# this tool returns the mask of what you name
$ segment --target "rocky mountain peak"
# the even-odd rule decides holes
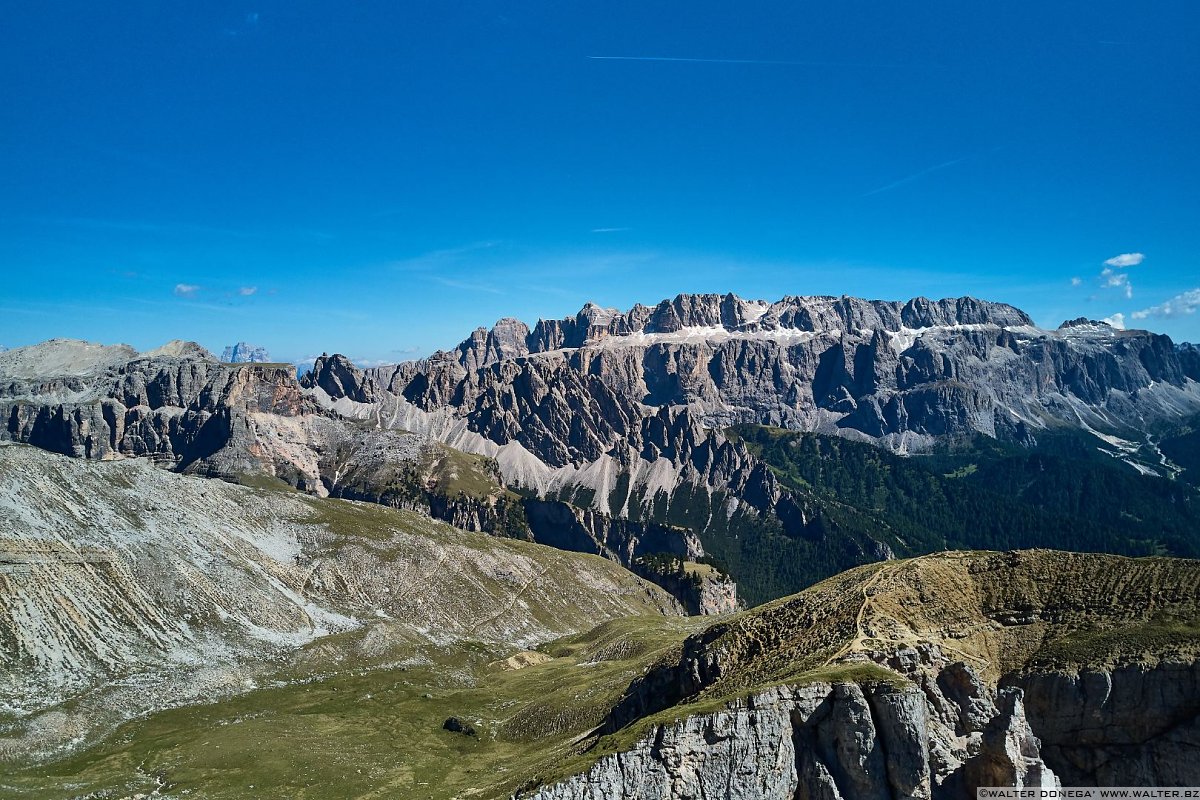
[[[143,352],[140,357],[145,359],[162,358],[187,359],[195,359],[207,361],[216,361],[215,356],[204,347],[195,342],[177,339],[169,342],[158,348]]]
[[[139,355],[135,349],[125,344],[107,345],[70,338],[56,338],[37,344],[13,349],[0,354],[0,377],[18,379],[43,379],[96,374],[111,366],[131,360]]]
[[[747,300],[732,293],[680,294],[650,307],[638,303],[625,312],[588,302],[572,317],[539,320],[531,331],[517,319],[502,319],[491,329],[479,328],[455,349],[456,360],[470,371],[504,359],[536,353],[579,348],[608,338],[644,334],[672,335],[690,329],[745,333],[797,330],[810,332],[889,331],[988,324],[1003,327],[1034,326],[1032,318],[1013,306],[966,297],[931,300],[920,296],[904,302],[871,300],[845,296],[787,296],[777,301]]]
[[[234,345],[227,346],[222,353],[221,361],[229,363],[269,363],[271,359],[269,353],[265,347],[244,342],[240,342]]]
[[[1090,319],[1082,316],[1077,318],[1065,321],[1059,325],[1058,330],[1074,328],[1099,327],[1103,326],[1109,328],[1113,327],[1107,321]]]
[[[312,369],[303,375],[300,380],[301,387],[308,388],[320,387],[334,400],[345,397],[358,402],[374,402],[374,393],[364,380],[364,374],[346,356],[339,354],[330,355],[323,353],[315,361]]]
[[[1002,327],[1033,326],[1033,320],[1025,313],[1009,305],[965,297],[936,300],[919,297],[905,302],[870,300],[846,296],[788,296],[774,302],[744,299],[732,293],[722,294],[680,294],[651,308],[638,305],[625,314],[588,304],[573,320],[540,321],[530,342],[532,352],[551,343],[555,337],[537,336],[538,331],[563,330],[561,347],[577,347],[598,336],[595,329],[604,325],[603,335],[675,333],[688,328],[723,329],[728,332],[791,329],[815,332],[916,329],[990,324]],[[592,331],[590,336],[578,329],[585,318]]]
[[[527,340],[530,334],[528,326],[520,320],[509,317],[499,319],[490,330],[482,327],[478,328],[455,349],[457,361],[469,370],[475,370],[499,361],[527,355],[529,351]]]

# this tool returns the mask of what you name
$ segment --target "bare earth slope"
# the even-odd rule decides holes
[[[678,614],[681,610],[666,594],[608,560],[459,530],[417,514],[372,505],[314,498],[290,491],[251,488],[164,472],[143,459],[100,463],[71,459],[22,446],[0,446],[0,758],[30,758],[89,740],[115,722],[159,708],[245,691],[292,659],[303,645],[310,651],[326,638],[354,642],[335,656],[365,666],[421,661],[429,650],[471,644],[500,651],[515,651],[630,614]]]

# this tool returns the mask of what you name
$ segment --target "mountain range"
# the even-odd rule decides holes
[[[773,302],[691,294],[622,312],[589,304],[573,317],[527,324],[507,318],[424,360],[367,369],[326,353],[299,379],[291,365],[217,358],[197,344],[176,340],[152,351],[62,339],[0,353],[0,513],[0,642],[0,757],[55,764],[88,792],[193,786],[232,798],[253,780],[205,777],[199,741],[176,739],[170,758],[154,744],[186,722],[199,736],[217,721],[305,715],[302,692],[352,691],[345,713],[369,728],[375,695],[448,732],[399,736],[415,761],[396,788],[432,781],[447,798],[474,787],[494,797],[957,797],[975,785],[1195,781],[1183,753],[1200,745],[1194,562],[1200,555],[1200,349],[1159,335],[1080,318],[1046,331],[1016,307],[969,298],[897,302],[841,297],[787,297]],[[490,781],[445,767],[447,755],[474,752],[520,768]],[[268,759],[258,769],[283,797],[301,795],[299,779]],[[53,793],[34,765],[0,789]],[[317,766],[316,785],[348,766],[332,755]],[[1087,714],[1130,732],[1128,740],[1087,727]],[[1096,681],[1121,702],[1091,709]],[[128,767],[168,759],[160,774]],[[220,700],[212,713],[191,710],[203,698]]]
[[[196,345],[176,341],[151,352],[61,340],[9,352],[0,363],[0,409],[7,438],[66,454],[96,458],[143,455],[175,471],[224,477],[267,476],[308,492],[423,511],[457,526],[606,555],[629,567],[659,554],[718,560],[751,603],[782,596],[858,563],[955,547],[1052,545],[1129,554],[1200,555],[1187,529],[1196,514],[1186,442],[1200,414],[1200,352],[1165,336],[1079,319],[1047,332],[1011,306],[968,298],[890,302],[828,297],[789,297],[772,303],[715,295],[682,295],[622,313],[588,304],[575,317],[527,325],[507,318],[426,359],[362,371],[343,356],[323,354],[298,382],[287,365],[226,365]],[[1033,469],[1054,472],[1059,495],[1004,496],[996,488]],[[872,493],[838,479],[836,465],[850,456],[875,463]],[[896,496],[917,490],[937,497],[940,517],[906,511]],[[707,583],[688,605],[724,608],[730,591]],[[1181,511],[1174,525],[1146,512],[1165,500]],[[806,452],[830,468],[797,470],[793,455]],[[786,431],[788,447],[764,446],[768,429]],[[984,508],[993,527],[967,524]],[[1100,497],[1106,483],[1122,490]]]

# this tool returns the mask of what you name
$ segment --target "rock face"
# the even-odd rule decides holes
[[[507,487],[650,528],[662,522],[689,528],[701,538],[736,535],[755,524],[777,525],[787,537],[823,543],[839,566],[893,557],[895,542],[863,532],[829,537],[819,503],[784,488],[770,468],[722,431],[732,423],[755,423],[869,441],[907,454],[980,434],[1031,445],[1048,430],[1096,431],[1101,445],[1122,437],[1134,451],[1154,430],[1200,411],[1200,362],[1193,349],[1148,332],[1117,330],[1102,322],[1074,320],[1053,331],[1036,328],[1026,314],[1010,306],[967,298],[890,302],[828,297],[788,297],[775,302],[747,301],[732,295],[682,295],[653,307],[637,306],[626,312],[589,305],[571,318],[538,322],[531,330],[511,319],[475,332],[455,349],[397,366],[358,370],[337,356],[321,360],[302,382],[323,407],[384,427],[401,427],[495,460]],[[646,552],[647,546],[631,540],[613,551]],[[576,531],[578,545],[592,549],[596,537]]]
[[[722,712],[692,717],[678,724],[661,726],[627,752],[603,758],[587,773],[525,796],[540,800],[632,800],[636,798],[726,798],[730,800],[792,800],[798,797],[827,798],[930,798],[930,781],[923,698],[916,686],[837,684],[820,683],[797,687],[781,687],[752,696]]]
[[[735,613],[741,609],[737,592],[737,585],[729,576],[709,571],[686,571],[681,574],[667,575],[652,575],[639,572],[635,567],[634,571],[665,589],[680,601],[690,614],[708,616],[715,616]]]
[[[1200,661],[1166,660],[1152,665],[1134,664],[1110,668],[1085,668],[1074,672],[1058,671],[1024,674],[1012,680],[1025,691],[1028,718],[1043,740],[1043,749],[1066,785],[1124,785],[1173,786],[1192,785],[1200,775],[1194,754],[1200,749]]]
[[[228,363],[269,363],[271,359],[266,347],[240,342],[224,349],[220,361]]]
[[[910,682],[836,682],[777,687],[732,703],[726,710],[693,716],[678,723],[659,725],[627,751],[601,758],[586,772],[548,787],[516,795],[540,800],[603,800],[629,798],[752,800],[805,798],[903,800],[970,797],[980,786],[1055,787],[1062,784],[1042,759],[1039,742],[1024,716],[1020,689],[1001,690],[994,705],[985,687],[965,668],[985,706],[957,706],[940,696],[936,712],[925,689]],[[949,724],[935,714],[956,711],[959,717]]]
[[[1200,409],[1196,360],[1165,337],[1141,331],[1118,331],[1101,322],[1075,321],[1056,331],[1039,330],[1021,310],[968,297],[934,302],[920,298],[903,303],[827,297],[788,297],[774,303],[745,301],[732,295],[681,295],[652,308],[637,306],[625,313],[589,305],[573,318],[541,322],[522,339],[523,324],[504,319],[491,331],[479,330],[454,350],[417,363],[368,371],[367,380],[427,411],[448,407],[466,418],[469,428],[499,445],[515,440],[551,467],[590,462],[636,434],[642,415],[636,406],[697,406],[704,427],[757,423],[871,438],[898,449],[928,447],[936,438],[977,433],[1023,440],[1051,422],[1079,425],[1079,413],[1090,425],[1142,427],[1140,416],[1177,415],[1177,403]]]
[[[525,508],[534,541],[568,550],[601,554],[630,565],[636,557],[659,553],[667,553],[687,558],[694,558],[703,554],[703,550],[694,533],[688,530],[650,523],[640,524],[605,516],[592,510],[553,501],[527,500]]]
[[[372,387],[364,385],[363,373],[344,356],[338,355],[330,356],[324,353],[315,360],[314,367],[301,378],[301,385],[308,390],[318,386],[332,398],[346,398],[359,403],[370,403],[375,401],[375,393]]]
[[[511,318],[475,332],[454,349],[398,366],[360,370],[342,355],[323,355],[299,382],[287,366],[221,363],[197,346],[177,342],[149,353],[61,340],[0,354],[0,437],[90,459],[145,455],[172,469],[233,478],[264,473],[310,492],[420,508],[464,527],[565,543],[629,563],[637,552],[700,553],[699,535],[736,535],[749,524],[777,524],[784,535],[823,543],[839,566],[893,557],[892,544],[866,533],[826,538],[815,505],[784,489],[771,469],[721,431],[731,423],[755,423],[850,437],[909,452],[981,433],[1028,444],[1048,428],[1065,427],[1143,441],[1151,430],[1200,410],[1200,360],[1195,349],[1144,331],[1119,331],[1103,323],[1078,319],[1054,331],[1037,329],[1026,314],[1010,306],[967,298],[889,302],[843,297],[787,297],[775,302],[745,300],[731,295],[686,295],[624,312],[588,305],[573,317],[527,325]],[[409,480],[425,476],[407,463],[372,464],[376,455],[421,450],[433,442],[494,461],[499,474],[481,491],[432,491]],[[403,435],[422,445],[393,447]]]
[[[0,356],[0,413],[5,423],[3,437],[67,455],[100,459],[124,456],[145,456],[178,469],[225,472],[260,471],[258,423],[312,414],[317,407],[303,395],[290,368],[281,366],[222,364],[196,344],[176,342],[142,355],[125,346],[105,347],[72,340],[55,340],[45,344],[11,351]]]
[[[1194,618],[1200,569],[1190,560],[1138,560],[1037,551],[1011,554],[947,554],[844,573],[797,596],[709,626],[634,680],[587,747],[605,744],[605,754],[580,773],[545,786],[527,786],[516,796],[552,800],[598,800],[602,798],[971,798],[979,786],[1050,787],[1061,785],[1193,785],[1200,777],[1195,751],[1200,692],[1200,639],[1171,622]],[[1085,665],[1074,655],[1079,641],[1090,642]]]

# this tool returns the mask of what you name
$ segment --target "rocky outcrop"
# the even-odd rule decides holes
[[[1200,782],[1200,766],[1195,757],[1200,750],[1200,661],[1165,659],[1157,663],[1134,663],[1110,667],[1090,667],[1072,671],[1027,672],[1008,679],[1025,692],[1028,721],[1042,740],[1044,754],[1066,785],[1192,786]]]
[[[885,659],[907,673],[908,680],[817,683],[773,688],[731,703],[727,709],[656,725],[626,751],[599,759],[588,771],[557,784],[516,795],[544,800],[597,800],[601,798],[796,798],[956,798],[974,795],[976,787],[1022,787],[1142,785],[1193,785],[1200,777],[1200,768],[1193,756],[1197,748],[1200,662],[1141,665],[1067,673],[1032,673],[1006,680],[1021,684],[992,689],[963,662],[947,662],[936,649],[925,647]],[[643,697],[656,697],[655,707],[670,707],[682,697],[694,695],[721,673],[710,664],[709,671],[647,675]],[[627,719],[611,717],[607,730],[615,732],[654,710],[644,705]],[[943,663],[940,673],[927,670],[930,664]]]
[[[459,362],[468,370],[473,371],[497,362],[526,355],[530,352],[527,340],[530,334],[528,327],[522,321],[512,318],[505,318],[498,321],[492,329],[478,328],[456,350]]]
[[[736,583],[728,576],[706,570],[696,570],[694,566],[679,573],[658,573],[648,574],[635,569],[635,573],[650,580],[663,588],[680,602],[689,613],[695,615],[714,616],[734,613],[740,610]]]
[[[999,708],[978,733],[958,730],[932,718],[926,694],[915,684],[900,680],[818,683],[776,687],[735,702],[723,710],[658,725],[626,751],[599,759],[587,772],[550,786],[515,795],[540,800],[592,800],[630,798],[753,800],[764,798],[825,798],[829,800],[949,800],[973,795],[978,786],[1053,787],[1060,784],[1039,756],[1038,742],[1023,716],[1020,690],[1001,691]],[[970,748],[958,747],[966,759],[948,773],[944,753],[950,742],[970,740]]]
[[[430,436],[344,418],[339,409],[368,407],[383,395],[373,379],[341,355],[322,355],[299,383],[287,365],[223,364],[198,346],[177,342],[143,355],[123,346],[107,348],[64,340],[8,354],[0,366],[0,382],[8,378],[0,398],[0,418],[6,421],[4,437],[68,455],[99,459],[142,455],[172,469],[241,480],[265,474],[309,492],[426,513],[462,529],[539,541],[576,552],[598,553],[631,567],[634,556],[666,551],[693,558],[704,553],[693,532],[649,522],[614,518],[595,509],[580,509],[552,500],[523,499],[506,489],[494,461],[449,449]],[[527,331],[519,322],[481,338],[481,360],[508,365]],[[697,592],[689,584],[685,602],[699,610],[725,608],[729,586]],[[625,419],[634,425],[639,413],[630,404]],[[692,437],[701,441],[705,433],[688,428]],[[551,403],[554,389],[547,387],[546,403]]]
[[[1020,691],[1007,689],[999,692],[997,697],[998,713],[986,725],[979,740],[979,751],[965,762],[963,779],[970,794],[980,787],[1054,787],[1060,785],[1056,775],[1045,763],[1040,748],[1041,742],[1033,733],[1025,716]]]
[[[627,565],[632,565],[634,557],[667,552],[690,560],[703,554],[703,548],[691,530],[652,523],[638,523],[601,514],[592,510],[555,501],[527,499],[524,506],[533,540],[561,549],[604,555]]]
[[[360,403],[370,403],[375,401],[376,393],[372,384],[366,381],[363,372],[344,356],[336,354],[332,356],[324,353],[315,360],[312,369],[304,374],[300,381],[302,387],[308,389],[319,387],[333,400],[344,398]]]
[[[1181,343],[1176,345],[1177,351],[1177,355],[1180,361],[1182,371],[1185,375],[1193,380],[1200,381],[1200,347],[1195,344],[1187,343]]]
[[[230,365],[217,362],[210,354],[195,346],[169,346],[140,356],[128,350],[100,349],[82,342],[57,342],[6,353],[0,371],[0,417],[5,424],[0,436],[68,455],[102,459],[117,456],[148,456],[182,470],[203,461],[232,444],[250,446],[247,436],[248,419],[256,414],[290,418],[317,412],[315,404],[301,392],[290,367],[275,365]],[[35,374],[26,374],[22,360],[43,364]]]
[[[904,328],[989,324],[1004,326],[1030,326],[1034,323],[1024,312],[1007,305],[978,300],[968,297],[933,301],[920,297],[903,303],[891,301],[872,301],[848,297],[807,297],[789,296],[773,303],[756,300],[747,301],[732,294],[681,294],[654,307],[637,304],[628,312],[601,308],[589,302],[574,318],[539,321],[526,340],[528,351],[536,353],[566,348],[577,348],[607,337],[620,337],[635,334],[669,334],[692,328],[719,328],[729,331],[838,331],[883,330],[897,332]]]
[[[1197,562],[1030,551],[1004,554],[947,554],[847,572],[786,600],[720,621],[692,635],[633,681],[587,745],[607,753],[578,774],[547,786],[528,786],[517,796],[564,800],[616,797],[955,798],[972,797],[979,786],[1040,787],[1060,785],[1193,785],[1200,780],[1200,763],[1195,758],[1200,671],[1195,634],[1168,621],[1195,618]],[[1079,664],[1080,642],[1091,663]]]
[[[718,713],[695,716],[676,724],[658,726],[626,752],[602,758],[588,772],[555,785],[516,796],[548,800],[620,800],[638,798],[721,798],[731,800],[792,800],[798,797],[827,798],[929,798],[930,787],[923,698],[914,685],[816,683],[804,686],[783,686],[751,696]]]

